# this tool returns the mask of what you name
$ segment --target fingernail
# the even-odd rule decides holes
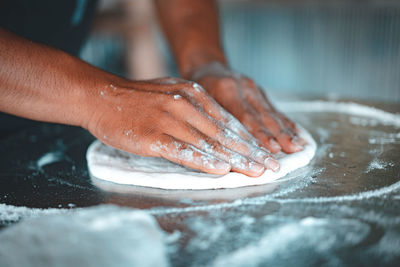
[[[273,139],[270,140],[270,145],[272,149],[277,150],[281,150],[281,146]]]
[[[307,144],[307,141],[302,138],[298,137],[298,139],[301,145],[304,146]]]
[[[293,142],[291,143],[302,148],[306,143],[305,140],[299,137],[295,136],[296,137],[293,137],[291,141]]]
[[[298,152],[303,150],[304,148],[305,147],[297,144],[293,144],[292,142],[292,147],[294,151],[294,152]]]
[[[214,166],[215,166],[215,169],[222,170],[226,172],[229,172],[231,168],[231,165],[227,163],[222,161],[217,161],[219,162],[216,162]]]
[[[257,149],[256,152],[253,153],[253,159],[257,162],[262,163],[265,159],[266,158],[269,156],[269,153],[263,150],[259,149]]]
[[[266,168],[262,165],[255,162],[249,162],[249,170],[257,174],[261,174],[265,169]]]
[[[268,170],[269,169],[270,169],[275,172],[279,171],[280,167],[280,164],[274,159],[270,157],[268,158],[264,161],[264,163]]]

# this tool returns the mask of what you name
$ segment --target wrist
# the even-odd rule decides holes
[[[64,112],[67,113],[67,121],[63,122],[69,124],[81,127],[87,129],[91,121],[92,121],[96,114],[101,113],[101,100],[108,95],[117,93],[114,91],[125,79],[119,77],[115,75],[106,72],[90,65],[76,58],[72,57],[70,59],[69,65],[74,70],[70,77],[71,77],[70,83],[71,87],[70,96],[64,104],[66,108]]]
[[[223,54],[219,51],[209,51],[205,52],[191,53],[190,56],[184,56],[180,57],[185,59],[182,59],[178,62],[181,75],[183,78],[191,80],[194,74],[210,65],[218,64],[227,68],[228,64],[226,59]]]
[[[199,67],[191,72],[188,78],[189,80],[198,81],[203,77],[207,75],[227,76],[231,76],[232,72],[227,64],[217,61],[212,61],[207,64],[205,64]]]

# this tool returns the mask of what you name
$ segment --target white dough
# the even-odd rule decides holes
[[[275,155],[280,164],[280,171],[275,173],[268,170],[260,177],[254,178],[235,172],[231,172],[225,175],[214,175],[201,172],[178,165],[162,158],[144,157],[131,154],[111,147],[104,144],[97,140],[90,145],[87,152],[87,158],[89,171],[92,176],[96,178],[120,184],[132,185],[165,189],[188,189],[194,190],[205,189],[234,188],[246,186],[265,184],[276,180],[295,170],[308,164],[315,154],[316,144],[310,134],[300,126],[300,131],[299,136],[308,142],[304,150],[293,154],[288,154],[280,153]]]

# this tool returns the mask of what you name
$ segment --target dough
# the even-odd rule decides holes
[[[88,149],[87,154],[88,168],[91,175],[96,178],[120,184],[132,185],[165,189],[207,189],[230,188],[264,184],[268,183],[280,178],[293,171],[308,164],[315,154],[316,144],[311,135],[304,129],[299,127],[300,131],[299,135],[308,142],[304,150],[293,154],[278,153],[276,156],[281,166],[280,171],[275,173],[268,170],[261,176],[256,178],[252,178],[236,172],[231,172],[225,175],[214,175],[201,172],[181,166],[161,158],[143,157],[131,154],[111,147],[104,144],[97,140],[92,143]]]

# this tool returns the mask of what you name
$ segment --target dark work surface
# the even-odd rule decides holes
[[[298,112],[287,114],[308,129],[319,145],[317,154],[311,165],[297,171],[281,181],[263,186],[224,190],[186,191],[168,191],[116,185],[91,179],[87,170],[85,156],[87,147],[94,139],[89,133],[80,128],[35,122],[26,128],[19,128],[2,136],[0,143],[0,203],[33,208],[59,208],[86,207],[107,203],[147,210],[156,217],[162,228],[168,232],[180,231],[181,235],[174,245],[178,248],[168,253],[173,266],[208,266],[216,262],[223,263],[238,257],[237,263],[244,259],[239,257],[244,249],[255,251],[257,257],[251,257],[255,266],[317,266],[321,265],[338,266],[396,266],[400,261],[400,138],[396,137],[387,144],[371,144],[371,137],[387,138],[388,134],[399,133],[399,129],[391,126],[374,125],[360,126],[353,123],[360,121],[344,114]],[[15,221],[1,221],[1,226],[6,227]],[[391,111],[400,112],[400,106],[391,106]]]

